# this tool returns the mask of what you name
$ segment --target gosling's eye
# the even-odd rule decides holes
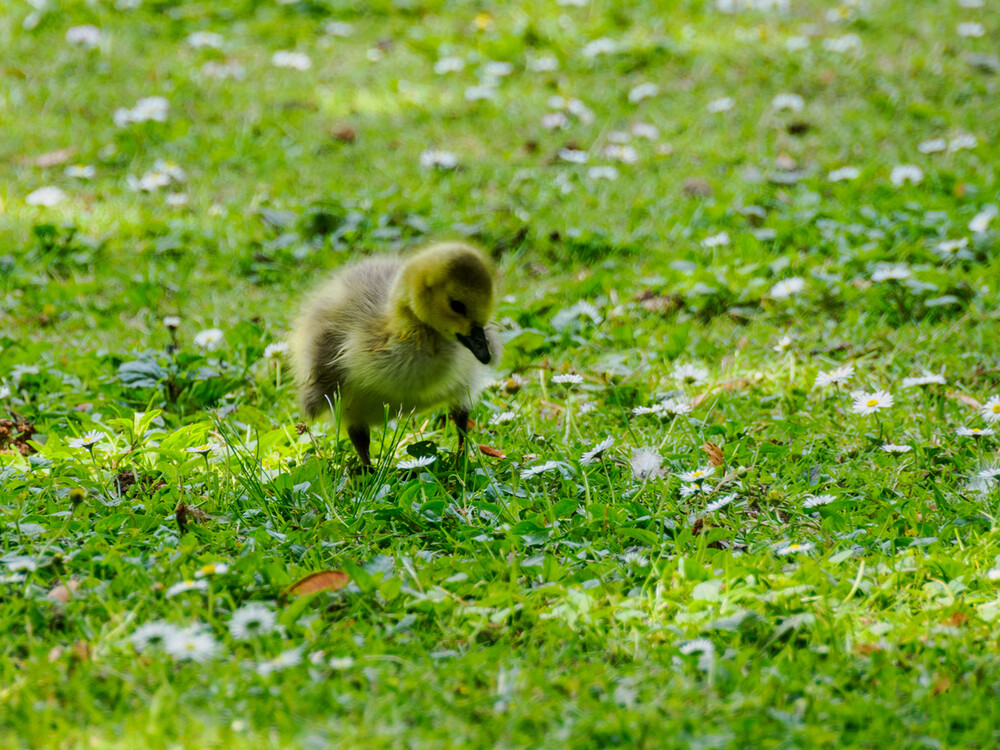
[[[467,310],[465,305],[463,302],[456,300],[451,300],[450,305],[451,309],[456,313],[463,316],[466,314]]]

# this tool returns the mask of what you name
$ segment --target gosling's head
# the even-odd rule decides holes
[[[492,314],[494,301],[493,276],[491,265],[484,255],[473,247],[460,243],[443,243],[430,246],[406,260],[396,291],[418,320],[448,338],[457,340],[466,347],[484,364],[489,363],[492,355],[484,329]]]

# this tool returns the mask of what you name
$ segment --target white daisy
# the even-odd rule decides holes
[[[552,381],[553,383],[562,384],[579,384],[583,383],[583,378],[581,375],[573,373],[568,373],[566,374],[561,374],[553,376]]]
[[[658,128],[652,124],[641,122],[636,122],[631,125],[630,131],[636,138],[642,138],[647,140],[654,141],[659,138],[660,132]]]
[[[630,460],[630,467],[633,475],[637,480],[644,481],[658,474],[662,463],[662,458],[654,449],[647,447],[635,449]]]
[[[199,580],[184,580],[173,585],[166,590],[165,595],[168,599],[180,594],[192,591],[203,591],[209,588],[208,581],[203,579]]]
[[[72,448],[84,448],[89,451],[93,451],[94,447],[99,443],[105,439],[106,435],[99,431],[93,430],[80,437],[69,441],[68,446]]]
[[[162,649],[170,639],[175,637],[179,634],[181,629],[176,625],[163,621],[156,621],[144,625],[136,629],[130,638],[135,650],[141,652],[151,647]]]
[[[206,443],[195,446],[189,447],[185,449],[186,452],[203,456],[207,455],[214,452],[218,449],[218,445],[213,443]]]
[[[941,241],[935,245],[935,251],[946,257],[954,255],[963,250],[968,246],[969,242],[968,238],[960,238],[958,239]]]
[[[890,180],[894,186],[900,187],[905,183],[919,184],[923,180],[924,176],[922,169],[918,166],[914,165],[898,165],[893,167],[890,176]]]
[[[984,404],[981,410],[981,414],[988,423],[994,423],[1000,421],[1000,395],[994,395]]]
[[[676,415],[681,415],[689,413],[693,410],[693,406],[688,402],[678,399],[670,398],[656,405],[659,411]]]
[[[912,272],[910,267],[905,264],[881,264],[872,273],[871,280],[876,283],[891,280],[902,280],[912,277]]]
[[[908,445],[895,444],[891,443],[886,443],[879,447],[887,453],[897,454],[901,454],[909,452],[912,450],[912,446]]]
[[[611,181],[617,180],[620,174],[617,168],[613,166],[593,166],[588,169],[588,177],[593,180],[604,179]]]
[[[582,50],[582,55],[587,58],[592,58],[601,55],[614,53],[619,49],[618,42],[609,38],[601,38],[590,42],[585,45]]]
[[[562,112],[552,112],[544,115],[541,121],[542,127],[548,130],[554,130],[566,127],[569,122],[569,118]]]
[[[563,148],[557,153],[560,159],[567,162],[577,164],[585,164],[589,159],[589,154],[585,151],[573,148]]]
[[[956,429],[956,434],[960,436],[977,437],[985,437],[995,434],[994,430],[990,428],[978,428],[976,427],[970,428],[962,426]]]
[[[437,149],[428,149],[421,153],[419,159],[419,163],[422,168],[429,169],[438,169],[443,171],[454,170],[458,165],[458,156],[451,152]]]
[[[685,484],[680,487],[679,492],[681,498],[687,498],[700,493],[706,493],[710,491],[709,488],[700,484]]]
[[[252,602],[241,607],[234,612],[229,623],[229,630],[232,637],[237,640],[250,640],[259,636],[266,635],[274,630],[277,618],[275,613],[267,606],[258,602]]]
[[[331,668],[335,670],[344,670],[353,667],[354,663],[354,659],[349,656],[344,657],[332,657],[328,663]]]
[[[792,93],[781,93],[774,97],[771,104],[774,109],[779,110],[789,110],[795,112],[801,112],[804,107],[804,100],[800,95]]]
[[[807,495],[803,501],[803,509],[809,509],[829,504],[833,502],[837,499],[834,495],[826,494],[821,495]]]
[[[985,28],[981,23],[975,22],[964,22],[958,24],[956,29],[959,36],[969,38],[977,38],[985,35]]]
[[[635,164],[639,159],[639,153],[633,146],[625,144],[613,144],[606,145],[602,151],[603,156],[609,159],[615,160],[625,164]]]
[[[208,48],[221,49],[225,41],[224,37],[217,33],[206,31],[198,31],[190,33],[186,39],[186,43],[193,48]]]
[[[150,121],[165,122],[168,116],[170,105],[168,100],[163,97],[156,96],[141,98],[132,109],[124,108],[116,109],[113,115],[113,119],[117,127],[122,127],[128,124],[145,122]]]
[[[628,94],[628,102],[635,104],[645,99],[657,96],[660,92],[659,86],[654,83],[646,82],[633,87]]]
[[[806,554],[812,552],[815,548],[815,544],[811,543],[785,543],[787,544],[779,545],[775,550],[775,554],[783,556],[797,554]]]
[[[65,32],[65,39],[67,43],[78,45],[87,48],[93,48],[99,45],[102,40],[102,33],[100,29],[93,25],[89,24],[71,27]]]
[[[794,35],[787,38],[785,42],[785,47],[788,51],[795,52],[802,51],[809,48],[810,44],[810,40],[809,37],[802,35]]]
[[[561,465],[558,461],[548,461],[544,463],[526,468],[522,470],[521,475],[522,478],[530,478],[557,468]]]
[[[709,113],[722,113],[731,110],[735,105],[735,100],[731,97],[722,97],[709,102],[706,108]]]
[[[805,280],[801,277],[795,276],[777,282],[769,291],[768,296],[776,300],[783,300],[800,293],[805,287]]]
[[[290,349],[288,342],[282,341],[269,344],[265,349],[264,354],[265,358],[271,359],[272,358],[277,358],[281,355],[286,354]]]
[[[946,381],[943,375],[937,374],[926,373],[920,376],[907,377],[902,380],[902,386],[906,388],[914,387],[918,387],[930,385],[945,385]]]
[[[851,166],[846,166],[831,171],[828,175],[828,180],[832,182],[851,181],[860,176],[860,171],[858,168]]]
[[[840,54],[860,49],[862,45],[861,37],[856,34],[851,33],[838,37],[825,39],[822,45],[825,50]]]
[[[992,480],[996,480],[1000,475],[1000,468],[996,467],[989,467],[978,472],[977,476],[983,479]]]
[[[711,466],[706,466],[695,470],[679,474],[678,476],[682,482],[700,482],[705,480],[709,477],[713,475],[715,471],[715,467]]]
[[[397,468],[404,470],[412,470],[426,467],[434,463],[436,460],[436,456],[423,456],[404,460],[397,463]]]
[[[775,352],[780,353],[784,353],[789,348],[793,341],[791,337],[787,335],[781,337],[778,341],[772,348]]]
[[[727,232],[723,231],[720,233],[706,237],[701,242],[702,247],[708,249],[728,245],[730,242],[730,238]]]
[[[68,194],[59,187],[51,186],[46,186],[37,189],[26,196],[25,201],[28,205],[34,205],[48,207],[52,207],[68,199]]]
[[[73,164],[66,167],[64,171],[64,175],[71,178],[88,180],[93,179],[96,175],[96,168],[90,165]]]
[[[968,134],[960,134],[951,139],[948,143],[948,152],[953,153],[962,150],[975,149],[978,145],[978,140],[974,135]]]
[[[447,56],[436,61],[433,67],[434,72],[439,75],[444,75],[449,73],[462,71],[465,67],[466,63],[464,58],[456,56]]]
[[[225,340],[223,331],[217,328],[202,330],[194,337],[194,343],[199,347],[208,351],[216,350]]]
[[[219,645],[213,636],[199,627],[193,627],[180,630],[167,639],[164,645],[164,651],[178,661],[192,661],[203,663],[213,659],[219,651]]]
[[[608,437],[597,444],[593,448],[582,455],[580,461],[581,464],[589,464],[601,458],[606,451],[614,445],[614,438]]]
[[[274,53],[271,58],[271,63],[276,67],[306,71],[312,67],[312,61],[305,53],[288,50],[281,50]]]
[[[674,369],[672,375],[674,379],[683,383],[699,384],[707,380],[709,374],[707,369],[699,367],[693,364],[679,364]]]
[[[738,497],[737,493],[731,493],[711,502],[706,505],[705,511],[711,513],[719,510],[729,505]]]
[[[632,414],[637,416],[651,414],[657,414],[662,412],[663,408],[661,404],[657,404],[653,406],[640,406],[632,408]]]
[[[505,411],[492,415],[489,420],[490,426],[495,426],[511,422],[515,420],[517,416],[517,413],[513,411]]]
[[[934,138],[920,143],[917,148],[920,153],[928,154],[941,152],[946,150],[948,144],[946,139],[942,138]]]
[[[976,234],[981,234],[986,232],[991,222],[998,214],[998,210],[996,206],[989,206],[973,216],[968,225],[969,230]]]
[[[302,663],[302,650],[299,648],[295,648],[286,650],[271,660],[258,664],[257,671],[261,676],[266,676],[276,672],[297,666]]]
[[[872,393],[866,393],[862,392],[857,395],[852,406],[852,410],[854,413],[867,416],[876,413],[881,410],[892,406],[894,402],[893,396],[884,390],[880,390]]]
[[[821,372],[817,374],[813,387],[823,387],[827,385],[843,383],[851,379],[855,373],[855,369],[853,364],[848,363],[840,366],[831,371],[825,373]]]
[[[621,561],[627,566],[632,567],[643,568],[649,566],[649,558],[638,551],[627,551],[621,555]]]
[[[203,565],[196,571],[195,576],[197,579],[218,575],[222,575],[229,571],[229,566],[225,563],[220,562],[216,563],[210,563]]]

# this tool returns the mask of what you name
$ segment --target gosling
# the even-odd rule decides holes
[[[341,421],[364,467],[370,468],[370,426],[384,423],[385,416],[403,416],[445,404],[458,430],[458,454],[463,456],[471,404],[481,389],[487,372],[485,365],[500,357],[501,349],[492,326],[488,325],[494,306],[494,280],[491,264],[479,250],[461,243],[441,243],[429,247],[408,258],[371,258],[344,268],[320,287],[307,303],[290,336],[291,354],[303,412],[312,419],[339,401]]]

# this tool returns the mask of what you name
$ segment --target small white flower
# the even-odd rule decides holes
[[[783,556],[797,554],[806,554],[812,552],[815,548],[815,544],[811,543],[799,544],[801,543],[789,543],[787,544],[779,545],[775,550],[775,554]]]
[[[581,455],[580,464],[589,464],[601,458],[606,451],[614,445],[614,439],[609,437],[597,444],[590,450]]]
[[[25,202],[29,205],[35,205],[48,207],[52,207],[66,200],[68,196],[61,188],[53,186],[47,186],[36,189],[25,198]]]
[[[850,33],[840,37],[824,39],[822,46],[825,50],[836,53],[845,53],[854,50],[859,50],[862,45],[862,39],[856,34]]]
[[[435,73],[439,75],[444,75],[453,72],[459,72],[464,69],[466,64],[464,58],[456,56],[450,56],[441,58],[435,63],[433,68]]]
[[[563,128],[569,123],[569,119],[566,114],[560,111],[548,113],[543,116],[541,121],[542,127],[548,130],[553,130]]]
[[[828,180],[832,182],[851,181],[860,176],[860,171],[858,168],[851,166],[846,166],[831,171],[828,175]]]
[[[99,45],[102,40],[102,31],[96,26],[87,24],[78,26],[70,27],[65,34],[65,39],[67,43],[78,45],[88,48],[93,48]]]
[[[517,413],[513,411],[505,411],[492,415],[488,423],[492,426],[495,426],[514,421],[517,417]]]
[[[805,287],[805,280],[801,277],[795,276],[777,282],[771,289],[768,296],[776,300],[783,300],[800,293]]]
[[[557,461],[548,461],[544,463],[523,469],[521,473],[521,477],[527,479],[560,467],[561,464]]]
[[[620,175],[619,170],[613,166],[593,166],[588,169],[588,177],[593,180],[605,179],[611,181],[617,180]]]
[[[737,493],[731,493],[711,502],[706,505],[705,511],[711,513],[719,510],[729,505],[738,497]]]
[[[331,668],[335,670],[343,670],[350,669],[354,664],[354,659],[349,656],[345,657],[332,657],[328,663]]]
[[[722,97],[709,102],[706,108],[709,113],[722,113],[731,110],[735,105],[735,100],[731,97]]]
[[[793,340],[790,336],[786,335],[781,337],[778,341],[772,348],[775,352],[780,353],[784,353],[790,346],[793,342]]]
[[[602,38],[590,42],[583,47],[582,51],[583,57],[592,58],[601,55],[615,53],[618,49],[618,43],[610,38]]]
[[[497,89],[495,85],[491,85],[490,82],[485,82],[479,85],[466,87],[464,94],[465,99],[470,102],[485,100],[494,100],[497,96]]]
[[[645,99],[657,96],[660,92],[659,86],[654,83],[646,82],[636,86],[629,91],[628,100],[631,103],[637,103]]]
[[[883,409],[891,407],[894,402],[893,396],[884,390],[880,390],[872,393],[860,393],[856,396],[852,407],[852,411],[857,414],[865,416],[873,414]]]
[[[354,34],[355,28],[353,24],[340,21],[330,21],[324,25],[324,31],[327,35],[335,37],[348,37]]]
[[[178,328],[181,324],[181,318],[178,316],[165,316],[162,321],[163,325],[169,329],[174,329]]]
[[[458,165],[458,156],[451,152],[437,149],[428,149],[421,153],[419,159],[419,163],[422,168],[429,169],[439,169],[445,171],[455,169]]]
[[[912,277],[912,272],[909,266],[905,264],[883,264],[876,267],[871,277],[872,282],[878,283],[889,280],[902,280]]]
[[[976,427],[970,428],[962,426],[956,429],[957,435],[971,437],[985,437],[995,434],[994,430],[989,428],[978,428]]]
[[[233,80],[243,80],[246,75],[246,70],[242,65],[235,61],[218,62],[211,60],[204,63],[200,69],[200,73],[207,78],[222,80],[232,79]]]
[[[625,144],[616,144],[612,143],[605,146],[602,152],[606,158],[611,159],[627,164],[635,164],[639,159],[639,155],[637,150],[632,146]]]
[[[638,416],[650,414],[657,414],[662,412],[662,406],[658,404],[653,406],[637,406],[632,409],[632,414]]]
[[[985,4],[985,0],[958,0],[958,6],[967,9],[982,8]]]
[[[588,162],[589,158],[589,154],[585,151],[573,148],[563,148],[559,150],[558,155],[561,160],[571,163],[578,164],[584,164]]]
[[[173,585],[166,590],[165,595],[168,599],[180,594],[192,591],[203,591],[209,588],[208,581],[202,579],[198,580],[184,580]]]
[[[895,454],[901,454],[909,452],[912,450],[912,446],[889,443],[886,443],[879,447],[885,452]]]
[[[188,193],[172,192],[166,195],[164,202],[166,206],[174,208],[182,207],[188,204],[189,200]]]
[[[422,456],[401,461],[397,463],[397,468],[404,470],[412,470],[427,467],[434,463],[436,460],[436,456]]]
[[[224,342],[225,338],[223,331],[216,328],[202,330],[194,337],[194,343],[199,347],[208,351],[214,351]]]
[[[621,560],[627,567],[646,568],[649,564],[649,558],[637,551],[628,551],[621,555]]]
[[[168,641],[178,635],[182,630],[175,625],[164,621],[157,621],[148,623],[136,629],[130,638],[134,648],[137,652],[141,652],[151,647],[163,649]]]
[[[151,121],[166,122],[169,112],[170,102],[164,97],[155,96],[140,99],[132,109],[120,108],[115,111],[113,117],[115,124],[119,127],[132,123],[137,123]]]
[[[6,558],[4,561],[10,571],[15,572],[32,572],[38,569],[38,559],[27,555],[17,555],[15,556]]]
[[[996,467],[989,467],[978,472],[977,476],[983,479],[992,480],[996,480],[1000,475],[1000,468]]]
[[[934,138],[920,143],[917,148],[920,153],[926,154],[942,152],[947,149],[947,141],[943,138]]]
[[[803,110],[804,106],[804,100],[800,95],[792,93],[782,93],[775,96],[772,100],[772,107],[777,110],[789,110],[795,112],[799,112]]]
[[[974,136],[970,134],[960,134],[951,139],[948,143],[948,152],[953,153],[962,150],[972,149],[978,147],[978,139]]]
[[[935,249],[938,253],[946,257],[954,255],[965,249],[969,243],[968,237],[951,240],[944,240],[936,244]]]
[[[969,38],[977,38],[985,35],[985,28],[981,23],[975,22],[964,22],[957,25],[957,32],[959,36]]]
[[[994,395],[982,406],[981,414],[988,423],[993,423],[1000,422],[1000,395]]]
[[[273,631],[276,624],[276,614],[266,605],[256,602],[252,602],[241,607],[234,612],[229,623],[229,630],[232,637],[237,640],[250,640],[257,637],[268,634]]]
[[[276,672],[297,666],[302,663],[302,650],[299,648],[292,648],[284,651],[276,657],[268,661],[258,664],[257,671],[261,676],[266,676]]]
[[[674,379],[683,383],[699,384],[707,380],[709,374],[707,369],[698,366],[693,364],[679,364],[673,369],[672,376]]]
[[[203,456],[207,455],[216,451],[218,447],[216,444],[210,443],[206,443],[200,445],[189,447],[185,449],[186,452]]]
[[[728,233],[724,231],[720,232],[720,233],[706,237],[701,242],[702,247],[707,248],[711,248],[725,246],[730,243],[730,239]]]
[[[217,563],[209,563],[202,566],[195,572],[195,577],[199,579],[216,575],[222,575],[229,571],[229,566],[225,563],[219,562]]]
[[[275,51],[271,58],[271,63],[276,67],[306,71],[312,67],[312,61],[305,53],[288,50]]]
[[[803,508],[808,509],[825,505],[832,503],[837,499],[836,496],[828,494],[821,495],[807,495],[803,502]]]
[[[708,493],[709,488],[700,484],[694,483],[696,484],[688,484],[682,485],[679,491],[680,497],[684,499],[700,493]]]
[[[900,187],[905,183],[919,184],[923,180],[924,176],[922,169],[918,166],[914,165],[898,165],[893,167],[890,176],[890,180],[894,186]]]
[[[94,178],[96,174],[96,168],[90,165],[82,165],[76,164],[67,166],[64,171],[64,175],[71,178],[90,180]]]
[[[558,384],[580,384],[585,381],[581,375],[574,373],[569,373],[565,374],[553,375],[552,382]]]
[[[919,387],[929,385],[945,385],[946,381],[943,375],[937,374],[926,373],[920,376],[907,377],[902,380],[902,386],[907,388],[912,387]]]
[[[224,37],[217,33],[205,31],[197,31],[190,34],[186,39],[186,43],[193,48],[208,48],[221,49],[225,41]]]
[[[635,449],[630,460],[630,466],[633,476],[640,481],[645,481],[658,474],[662,463],[662,458],[654,449],[647,447]]]
[[[992,581],[1000,580],[1000,567],[993,567],[987,571],[987,578]]]
[[[277,358],[282,355],[287,354],[290,348],[288,342],[282,341],[272,343],[265,347],[264,354],[265,358],[271,359],[272,358]]]
[[[677,399],[667,399],[654,407],[658,407],[657,411],[679,415],[688,414],[694,409],[690,402]]]
[[[632,134],[637,138],[642,138],[648,140],[654,141],[658,139],[660,133],[658,128],[651,124],[640,122],[636,122],[632,124],[630,129]]]
[[[84,448],[90,451],[99,443],[105,439],[106,435],[100,431],[94,430],[87,433],[83,436],[69,441],[68,446],[72,448]]]
[[[695,470],[679,474],[678,477],[683,482],[701,482],[712,476],[715,472],[715,467],[711,466],[706,466]]]
[[[192,661],[203,663],[215,658],[219,649],[219,645],[213,636],[199,628],[187,628],[176,633],[165,642],[164,651],[178,661]]]
[[[994,205],[986,208],[975,215],[970,221],[968,225],[969,230],[976,234],[985,233],[993,219],[998,215],[998,208]]]

